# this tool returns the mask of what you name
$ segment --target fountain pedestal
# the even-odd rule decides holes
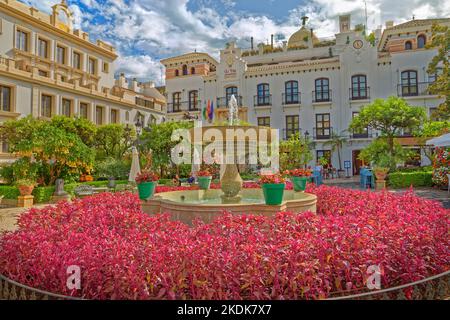
[[[225,164],[225,171],[222,177],[221,182],[221,189],[224,193],[221,197],[222,203],[227,204],[235,204],[241,202],[241,197],[239,194],[242,189],[243,185],[243,181],[240,175],[236,164]]]

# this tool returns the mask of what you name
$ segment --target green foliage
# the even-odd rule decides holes
[[[38,184],[47,185],[52,185],[57,178],[61,178],[71,180],[72,175],[79,175],[84,172],[91,172],[94,156],[94,151],[83,143],[78,135],[65,129],[61,119],[57,119],[53,122],[38,120],[28,117],[17,120],[7,121],[0,130],[0,133],[8,143],[11,152],[22,158],[20,161],[27,162],[30,168],[36,166]]]
[[[444,134],[448,132],[450,132],[450,121],[429,121],[424,124],[423,127],[418,130],[415,131],[414,135],[417,137],[430,138],[437,137]]]
[[[299,133],[292,135],[288,140],[280,142],[280,166],[282,171],[296,169],[301,168],[307,165],[313,158],[311,150],[311,145],[309,140],[305,138],[301,137]]]
[[[386,138],[378,138],[361,151],[359,158],[365,162],[378,167],[390,168],[391,172],[396,169],[397,165],[403,163],[409,156],[409,152],[403,148],[400,144],[394,142],[393,153],[390,152],[390,147]]]
[[[120,124],[109,124],[98,127],[95,136],[95,146],[97,150],[97,159],[102,159],[112,157],[116,159],[121,159],[131,146],[132,140],[126,130],[124,126]]]
[[[10,165],[2,165],[4,166],[0,166],[0,177],[3,183],[8,184],[8,185],[13,183],[14,179],[14,174],[13,167]]]
[[[450,119],[450,63],[449,59],[450,55],[450,27],[436,24],[432,26],[432,34],[431,43],[426,47],[431,48],[435,48],[438,50],[438,54],[434,57],[428,67],[427,74],[437,74],[437,79],[429,88],[429,92],[433,94],[437,94],[445,98],[445,100],[439,107],[433,116],[434,118],[445,119]]]
[[[167,170],[172,167],[171,156],[171,151],[179,142],[175,141],[171,141],[172,133],[178,129],[189,129],[193,128],[193,122],[166,122],[159,124],[152,124],[149,131],[144,131],[141,138],[144,143],[142,147],[144,152],[149,152],[151,149],[152,155],[152,165],[155,170],[159,170],[161,177],[164,177]]]
[[[74,134],[78,136],[84,144],[90,147],[94,146],[96,138],[96,133],[97,129],[95,125],[90,121],[86,119],[82,118],[72,118],[64,116],[54,116],[51,120],[52,125],[65,131]]]
[[[395,188],[409,188],[410,186],[417,187],[432,187],[433,185],[432,179],[434,174],[430,171],[428,172],[397,172],[389,174],[388,183],[390,187]]]
[[[124,180],[128,179],[128,177],[130,170],[131,164],[129,161],[121,160],[117,160],[113,158],[107,158],[103,160],[98,160],[94,165],[94,177],[97,179],[107,179],[113,177],[116,179]]]
[[[373,32],[369,34],[366,38],[367,41],[374,47],[376,44],[376,40],[375,33]]]
[[[17,199],[18,196],[20,196],[20,193],[17,187],[15,186],[10,186],[0,185],[0,196],[3,196],[5,200],[6,199]]]

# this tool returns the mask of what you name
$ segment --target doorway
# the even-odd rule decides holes
[[[352,159],[353,175],[359,175],[360,171],[360,168],[364,165],[363,161],[359,159],[359,156],[361,152],[361,150],[353,150],[352,153]]]

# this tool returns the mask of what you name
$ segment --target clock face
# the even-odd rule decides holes
[[[353,44],[353,47],[356,49],[361,49],[363,46],[364,45],[362,40],[355,40]]]
[[[229,66],[230,67],[233,65],[234,61],[234,60],[233,56],[230,55],[227,59],[227,63]]]

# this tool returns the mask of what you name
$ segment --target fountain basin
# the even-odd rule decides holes
[[[264,197],[261,189],[245,189],[240,192],[241,200],[239,203],[231,204],[222,204],[222,190],[205,190],[180,191],[161,193],[156,195],[151,199],[142,203],[142,208],[144,212],[150,215],[154,215],[164,213],[168,213],[173,221],[181,221],[191,226],[194,219],[199,219],[206,223],[210,223],[225,211],[237,215],[247,214],[267,216],[274,216],[279,212],[290,212],[299,213],[309,211],[316,213],[317,197],[311,194],[285,190],[284,198],[281,205],[273,206],[265,205]]]

